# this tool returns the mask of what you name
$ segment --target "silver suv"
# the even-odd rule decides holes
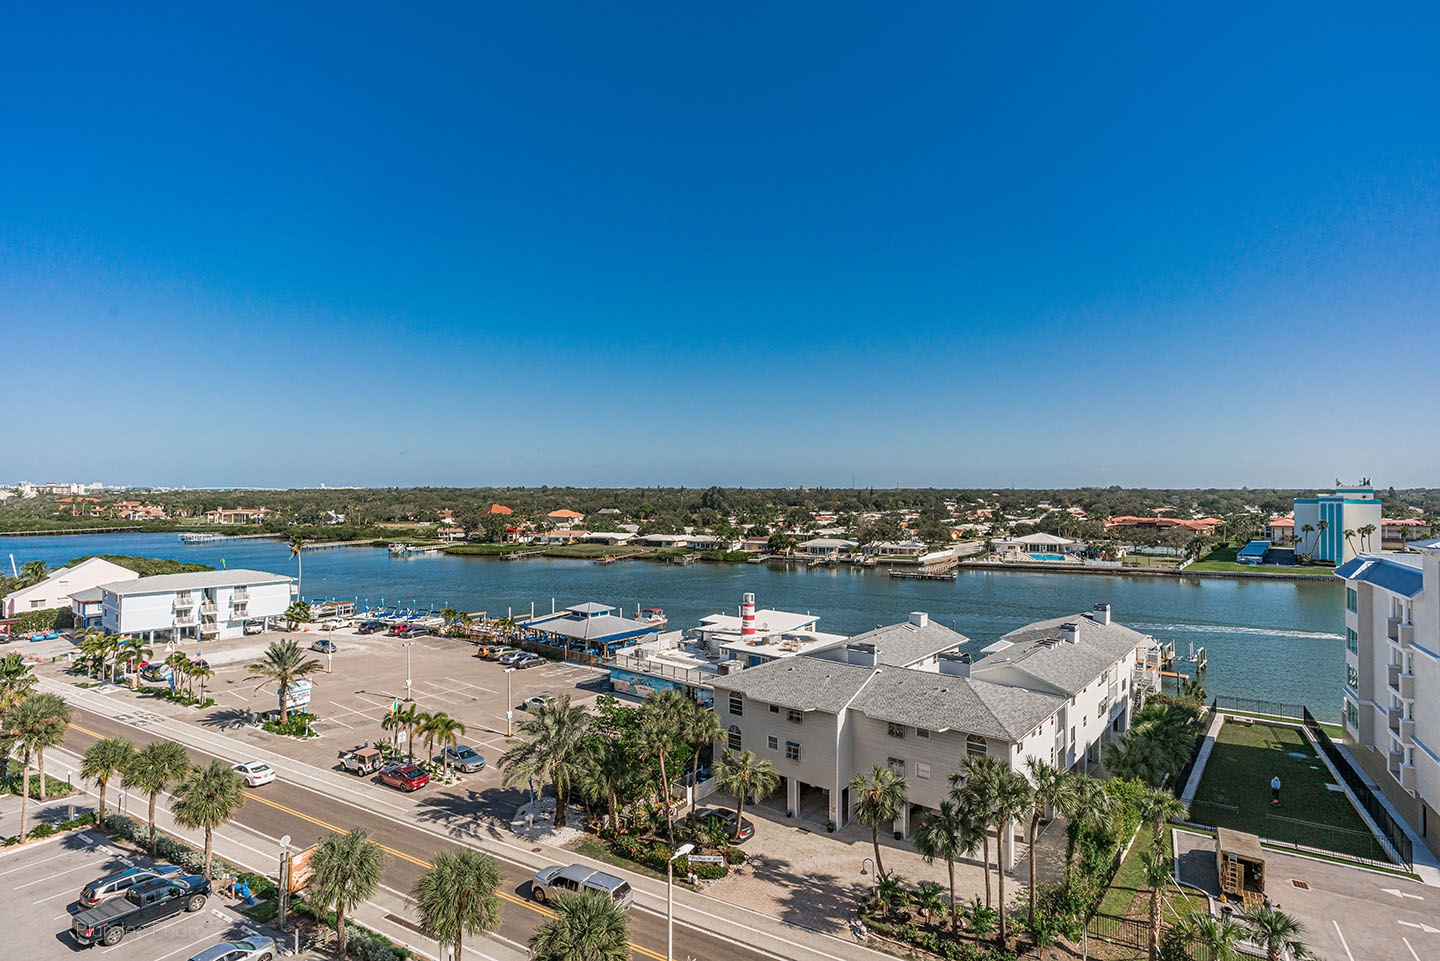
[[[86,908],[94,907],[104,901],[127,892],[130,888],[143,881],[159,877],[177,877],[183,873],[180,867],[173,865],[157,865],[149,868],[134,867],[93,881],[83,887],[78,900],[81,907]]]
[[[532,881],[531,896],[541,903],[558,894],[585,891],[599,891],[626,909],[633,903],[633,892],[631,886],[623,879],[580,864],[574,864],[567,867],[555,866],[547,867],[536,873]]]

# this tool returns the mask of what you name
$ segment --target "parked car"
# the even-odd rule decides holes
[[[263,633],[264,627],[262,622],[254,621],[244,623],[243,630],[244,635],[257,635]]]
[[[320,623],[319,628],[325,631],[334,631],[342,629],[345,625],[344,620],[337,618],[330,618]]]
[[[383,621],[375,620],[367,620],[362,622],[357,626],[356,633],[359,634],[368,635],[384,631],[386,626]]]
[[[190,663],[192,667],[204,669],[209,669],[211,666],[208,661],[200,657],[196,657],[191,659]]]
[[[509,665],[523,657],[529,656],[529,652],[517,649],[512,649],[497,658],[498,662],[503,665]]]
[[[520,706],[522,710],[533,711],[545,705],[555,701],[555,696],[551,694],[545,693],[532,696],[522,701]]]
[[[702,825],[709,820],[717,820],[725,826],[728,836],[736,843],[742,843],[754,836],[754,824],[747,818],[742,818],[738,837],[735,833],[735,811],[727,808],[710,807],[697,810],[695,816],[695,822]]]
[[[272,782],[276,777],[276,770],[263,761],[248,761],[235,765],[233,770],[244,779],[247,786],[253,788]]]
[[[205,949],[192,957],[189,961],[270,961],[275,957],[276,951],[275,941],[269,937],[255,936],[242,940],[221,942]]]
[[[333,640],[326,638],[321,638],[310,644],[310,649],[319,653],[332,654],[338,650],[338,646]]]
[[[383,769],[378,776],[381,783],[408,792],[412,792],[428,784],[430,779],[427,774],[417,766],[413,764],[402,764]]]
[[[483,770],[486,766],[485,758],[468,745],[459,745],[454,747],[446,746],[437,759],[441,764],[448,763],[451,768],[467,773],[473,773]]]
[[[369,747],[364,747],[338,753],[341,768],[355,775],[362,775],[373,774],[381,769],[383,762],[382,753],[377,749]]]
[[[111,948],[120,942],[128,931],[136,930],[167,919],[184,911],[193,913],[203,908],[211,891],[210,881],[202,876],[178,876],[150,879],[131,887],[123,896],[78,912],[72,919],[72,933],[81,947],[101,943]]]
[[[535,667],[549,663],[546,658],[539,655],[527,652],[525,655],[512,662],[510,666],[519,669],[526,669]]]
[[[150,867],[133,867],[95,880],[85,885],[82,889],[77,903],[83,908],[93,907],[104,901],[124,893],[137,884],[159,877],[173,877],[183,874],[181,867],[173,865],[157,865]]]
[[[407,638],[431,635],[433,633],[430,628],[420,625],[406,623],[402,623],[393,628],[387,633],[392,636],[398,637]]]
[[[516,647],[505,645],[496,645],[488,648],[483,655],[484,659],[494,661],[500,661],[505,657],[520,652]]]
[[[534,900],[544,903],[556,894],[589,890],[600,892],[627,909],[633,901],[633,892],[628,882],[616,876],[579,864],[575,864],[565,867],[556,865],[543,868],[533,876],[531,894]]]

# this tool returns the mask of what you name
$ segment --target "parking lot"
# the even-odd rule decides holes
[[[0,888],[7,894],[6,956],[43,957],[86,950],[107,961],[185,961],[217,941],[241,938],[262,933],[229,908],[227,896],[212,896],[199,912],[185,912],[147,928],[128,933],[117,946],[82,949],[71,934],[72,916],[81,909],[76,900],[85,883],[136,865],[147,866],[154,862],[125,851],[97,832],[81,832],[43,843],[9,850],[0,855]]]

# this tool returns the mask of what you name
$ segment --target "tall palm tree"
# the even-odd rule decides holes
[[[1315,527],[1308,523],[1301,525],[1300,531],[1304,535],[1303,544],[1302,553],[1309,555],[1313,553],[1312,547],[1310,543],[1310,535],[1315,532]]]
[[[204,831],[204,875],[208,878],[211,874],[214,829],[230,822],[244,803],[244,795],[241,779],[229,764],[216,758],[207,767],[193,766],[190,775],[177,785],[172,793],[170,804],[171,814],[177,824],[191,830],[199,829]]]
[[[623,908],[612,899],[599,892],[586,891],[579,893],[565,893],[554,898],[549,905],[555,910],[555,917],[543,922],[536,928],[529,941],[532,961],[628,961],[631,957],[627,917]]]
[[[344,834],[330,833],[321,839],[310,859],[311,874],[307,895],[320,909],[333,908],[335,912],[337,939],[341,955],[345,954],[347,937],[346,916],[374,895],[382,880],[385,861],[384,852],[380,845],[369,838],[365,831],[357,829]]]
[[[62,744],[66,725],[55,712],[53,705],[41,699],[48,697],[56,699],[57,695],[33,695],[11,708],[3,717],[3,737],[18,753],[22,766],[21,816],[19,836],[23,839],[27,832],[28,803],[30,792],[30,764],[38,756],[43,756],[44,749]],[[43,797],[43,772],[41,793]]]
[[[287,623],[287,629],[294,631],[298,626],[311,620],[311,610],[308,604],[302,600],[296,600],[289,605],[283,616]]]
[[[121,652],[125,659],[132,690],[138,690],[138,675],[140,664],[149,661],[155,654],[154,648],[144,642],[142,638],[134,637],[125,642]]]
[[[698,773],[701,755],[706,747],[715,743],[722,737],[724,730],[718,715],[711,708],[692,701],[682,719],[682,729],[685,738],[692,750],[691,793],[690,815],[693,817],[698,799]]]
[[[979,762],[993,760],[988,758],[967,757],[962,772],[952,772],[949,776],[951,798],[969,805],[975,819],[981,830],[982,865],[985,887],[985,907],[990,908],[993,903],[990,872],[990,831],[994,823],[994,804],[993,795],[995,791],[993,768]]]
[[[1150,891],[1149,914],[1149,938],[1148,955],[1149,961],[1157,961],[1160,943],[1162,926],[1162,902],[1163,892],[1170,882],[1172,877],[1171,863],[1153,848],[1143,854],[1141,859],[1142,881]]]
[[[135,746],[127,738],[102,738],[87,749],[81,759],[80,774],[84,778],[95,783],[98,789],[97,820],[103,824],[106,814],[106,799],[108,784],[115,775],[124,773],[136,752]]]
[[[1153,847],[1158,851],[1162,846],[1165,826],[1168,821],[1186,818],[1189,809],[1183,802],[1168,791],[1160,788],[1148,788],[1140,799],[1140,810],[1142,822],[1150,824],[1153,838]]]
[[[191,681],[199,679],[200,684],[199,700],[203,703],[205,695],[205,680],[214,676],[214,670],[208,666],[192,662],[187,671],[188,679]]]
[[[877,875],[884,875],[884,870],[878,838],[881,825],[892,824],[900,815],[907,801],[908,785],[905,779],[888,768],[877,764],[869,775],[855,774],[849,785],[851,797],[851,814],[859,822],[871,827]]]
[[[1329,526],[1329,521],[1322,519],[1316,523],[1316,548],[1319,549],[1323,541],[1324,536]]]
[[[1073,774],[1075,793],[1065,799],[1060,812],[1067,820],[1066,868],[1068,872],[1073,866],[1076,849],[1081,832],[1087,827],[1112,825],[1118,814],[1117,807],[1111,796],[1104,789],[1102,782],[1088,775]]]
[[[297,642],[288,638],[269,643],[263,659],[247,666],[246,671],[251,676],[263,679],[256,687],[257,691],[272,682],[277,686],[282,721],[289,719],[289,688],[294,682],[324,670],[324,665],[316,659],[308,658]]]
[[[184,747],[175,741],[156,741],[143,746],[134,756],[124,772],[123,784],[127,789],[143,793],[148,796],[148,843],[150,854],[154,855],[157,838],[155,818],[158,795],[176,781],[186,776],[191,769],[191,761]]]
[[[1041,759],[1031,756],[1027,761],[1027,768],[1032,784],[1031,807],[1028,837],[1029,843],[1028,863],[1029,871],[1029,910],[1032,921],[1037,917],[1037,841],[1039,824],[1051,809],[1058,810],[1068,806],[1075,791],[1074,781],[1066,772]]]
[[[497,929],[501,919],[501,905],[496,892],[504,877],[494,859],[488,855],[470,848],[437,854],[431,868],[418,879],[412,894],[421,930],[444,946],[452,946],[454,959],[463,959],[463,942],[465,935],[483,936]]]
[[[1004,844],[1012,837],[1014,823],[1025,818],[1032,809],[1032,791],[1029,782],[1020,774],[1012,770],[1004,762],[996,762],[1004,770],[994,778],[994,792],[992,796],[992,808],[995,821],[997,849],[997,886],[998,942],[1002,947],[1006,944],[1008,913],[1006,895],[1006,881],[1007,867],[1005,863]]]
[[[398,738],[398,731],[406,730],[405,719],[405,711],[393,707],[381,720],[381,726],[384,731],[391,732],[392,745]],[[414,704],[409,704],[406,709],[414,709]]]
[[[182,652],[176,651],[170,654],[163,663],[171,669],[171,690],[177,690],[184,682],[185,678],[194,665],[188,656]]]
[[[622,795],[632,795],[639,779],[642,775],[632,753],[625,742],[618,738],[604,738],[591,748],[583,768],[577,777],[576,786],[589,804],[604,802],[607,806],[607,817],[612,831],[619,832],[621,828],[620,809]]]
[[[665,812],[668,839],[673,843],[673,817],[671,811],[670,780],[666,760],[676,747],[677,736],[690,709],[690,700],[677,689],[669,688],[649,695],[641,706],[639,735],[645,752],[656,757],[659,763],[659,793]]]
[[[563,828],[566,824],[566,806],[570,784],[581,774],[585,766],[584,742],[590,717],[584,707],[571,705],[570,696],[566,695],[556,700],[543,704],[521,723],[518,730],[521,741],[498,760],[503,771],[502,784],[512,786],[537,776],[551,783],[555,794],[555,828]]]
[[[434,712],[426,722],[424,732],[428,742],[440,744],[444,747],[455,748],[458,744],[458,740],[466,734],[467,729],[465,724],[443,712]],[[449,771],[449,755],[444,758],[444,767],[447,775]]]
[[[69,725],[72,715],[72,708],[62,696],[52,693],[39,693],[31,696],[28,701],[33,703],[33,709],[45,719],[47,736],[36,743],[35,757],[39,779],[39,800],[44,801],[48,798],[48,786],[45,768],[45,749],[62,745],[65,730]]]
[[[949,884],[949,897],[952,935],[958,937],[958,914],[955,883],[955,861],[973,850],[980,843],[983,830],[976,820],[967,799],[952,799],[940,801],[938,812],[927,812],[915,834],[914,842],[918,851],[928,864],[939,858],[946,862]]]
[[[289,541],[290,556],[297,560],[297,570],[296,589],[297,593],[300,591],[303,580],[303,549],[305,545],[305,539],[301,536],[297,534]]]
[[[0,714],[4,714],[32,694],[38,682],[31,667],[19,652],[13,651],[0,658]]]
[[[770,795],[778,788],[780,776],[770,761],[756,758],[751,750],[742,750],[738,754],[727,749],[715,768],[716,786],[721,790],[732,794],[737,798],[734,837],[738,839],[743,823],[743,809],[747,801],[757,803]]]
[[[1377,529],[1375,524],[1366,524],[1356,530],[1362,540],[1363,549],[1368,551],[1371,547],[1371,538]]]
[[[1266,950],[1267,961],[1279,961],[1288,954],[1291,961],[1307,961],[1314,956],[1303,942],[1304,926],[1298,920],[1283,912],[1270,907],[1256,906],[1246,911],[1242,916],[1242,922],[1252,940]]]

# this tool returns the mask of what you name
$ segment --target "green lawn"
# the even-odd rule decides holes
[[[1136,895],[1149,893],[1143,882],[1142,856],[1153,847],[1153,834],[1148,826],[1144,825],[1102,899],[1099,912],[1113,916],[1148,917],[1148,897],[1137,902]],[[1188,890],[1171,887],[1165,895],[1175,910],[1185,912],[1187,904],[1189,910],[1208,910],[1208,904],[1203,898]],[[1171,829],[1167,828],[1163,841],[1169,851]]]
[[[1222,727],[1199,785],[1189,820],[1202,824],[1233,828],[1274,840],[1295,843],[1385,861],[1385,854],[1343,792],[1327,789],[1331,775],[1298,728],[1267,725],[1258,721],[1249,726],[1227,721]],[[1270,779],[1278,775],[1283,783],[1281,807],[1270,806]]]
[[[1333,577],[1333,567],[1323,567],[1277,566],[1273,565],[1255,566],[1240,564],[1235,561],[1237,548],[1226,546],[1217,548],[1204,557],[1189,565],[1185,570],[1193,572],[1216,572],[1299,575],[1319,577]]]

